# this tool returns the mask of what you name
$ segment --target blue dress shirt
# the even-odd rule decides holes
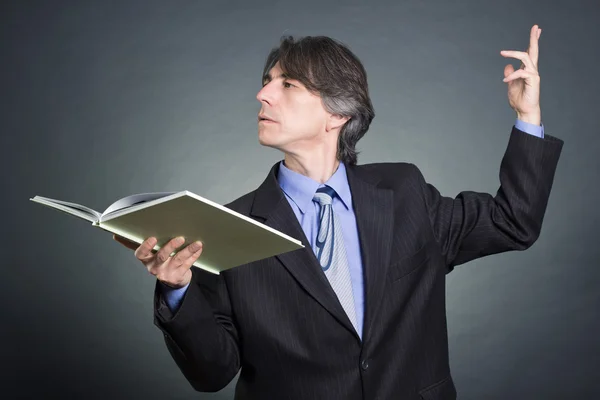
[[[290,170],[281,162],[277,179],[284,194],[295,214],[314,252],[316,253],[316,238],[318,231],[319,204],[311,200],[318,189],[327,185],[333,188],[337,195],[333,198],[332,207],[339,217],[342,226],[353,290],[356,315],[359,336],[362,338],[362,334],[364,315],[364,299],[363,268],[355,215],[352,206],[352,198],[347,179],[345,166],[342,162],[336,171],[324,185],[308,177]],[[177,289],[161,284],[166,301],[172,312],[176,312],[186,291],[187,286]],[[544,127],[527,123],[517,119],[515,125],[517,129],[540,138],[544,138]]]

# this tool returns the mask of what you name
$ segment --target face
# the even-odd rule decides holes
[[[263,86],[257,95],[257,99],[261,104],[258,126],[259,142],[263,145],[279,149],[286,152],[292,153],[304,150],[309,150],[316,143],[323,140],[330,115],[324,108],[320,97],[311,93],[298,81],[287,77],[280,68],[279,62],[269,71],[268,78],[263,82]],[[271,120],[261,120],[260,117],[265,117]]]

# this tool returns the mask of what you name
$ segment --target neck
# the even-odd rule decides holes
[[[331,178],[331,177],[337,170],[341,162],[334,157],[321,157],[313,153],[307,156],[300,156],[296,154],[293,155],[286,152],[285,156],[284,163],[288,169],[306,176],[322,184]]]

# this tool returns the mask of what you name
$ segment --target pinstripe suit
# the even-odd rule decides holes
[[[193,268],[193,280],[174,316],[165,303],[157,283],[155,294],[155,324],[164,332],[166,345],[180,369],[195,389],[201,391],[217,391],[229,383],[241,368],[235,398],[241,399],[456,399],[456,392],[449,368],[445,305],[445,277],[455,266],[486,255],[529,248],[539,235],[563,141],[547,134],[541,139],[513,128],[500,170],[500,188],[495,196],[465,190],[453,198],[443,196],[426,181],[416,166],[406,163],[382,163],[347,167],[347,176],[352,193],[363,258],[365,290],[365,319],[362,342],[352,326],[321,269],[289,204],[285,199],[276,179],[279,166],[275,164],[260,187],[226,206],[303,241],[306,248],[256,262],[215,275]]]

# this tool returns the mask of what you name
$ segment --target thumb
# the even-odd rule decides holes
[[[514,67],[510,64],[509,64],[504,67],[504,76],[505,78],[510,75],[510,74],[514,72]]]

